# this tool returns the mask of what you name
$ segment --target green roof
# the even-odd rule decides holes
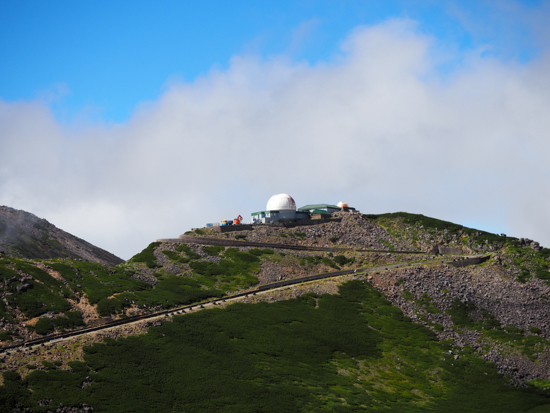
[[[335,205],[327,204],[310,204],[312,205],[307,205],[298,209],[300,211],[304,211],[319,210],[325,208],[341,209],[341,208]]]
[[[314,210],[310,212],[313,216],[313,214],[318,214],[331,215],[330,211],[329,213],[328,211],[315,209],[316,210]]]
[[[271,211],[257,211],[259,212],[255,212],[251,213],[252,216],[257,215],[264,213],[264,214],[266,213],[273,212]]]

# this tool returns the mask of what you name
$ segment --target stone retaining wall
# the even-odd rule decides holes
[[[231,232],[252,230],[256,227],[260,227],[267,226],[272,227],[295,228],[293,227],[316,225],[322,224],[330,222],[341,222],[342,218],[331,218],[327,219],[303,219],[291,222],[282,222],[259,224],[242,224],[212,227],[213,230],[222,233]]]

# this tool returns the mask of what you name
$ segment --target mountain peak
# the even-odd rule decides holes
[[[31,213],[5,206],[0,206],[0,251],[16,257],[36,259],[57,258],[64,258],[81,259],[92,262],[115,265],[121,263],[122,259],[58,228],[46,220],[38,217]]]

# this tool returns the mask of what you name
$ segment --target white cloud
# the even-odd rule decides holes
[[[413,21],[392,20],[376,26],[358,28],[344,41],[340,55],[319,64],[293,63],[282,56],[264,62],[253,56],[234,56],[227,71],[214,71],[191,83],[171,84],[159,100],[143,104],[125,125],[72,127],[56,123],[44,102],[14,103],[0,102],[0,203],[29,211],[86,240],[128,259],[157,238],[177,236],[191,227],[263,209],[270,195],[282,192],[291,193],[299,204],[346,201],[365,212],[411,211],[460,223],[476,222],[518,236],[528,236],[550,247],[548,165],[550,118],[550,61],[547,57],[521,66],[470,53],[461,67],[441,80],[438,71],[444,49],[434,38],[419,33]]]

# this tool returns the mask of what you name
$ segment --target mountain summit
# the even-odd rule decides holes
[[[0,206],[0,251],[15,257],[36,259],[61,258],[82,259],[87,261],[113,265],[121,263],[122,259],[108,252],[62,230],[45,220],[25,211],[15,209],[5,206]]]

